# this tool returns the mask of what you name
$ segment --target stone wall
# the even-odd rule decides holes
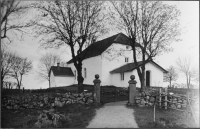
[[[160,98],[159,91],[157,90],[151,89],[149,89],[141,93],[138,93],[135,99],[137,105],[141,107],[148,106],[153,106],[155,103],[158,107],[159,106],[159,102]],[[167,101],[170,101],[168,102],[167,103],[167,107],[176,108],[186,108],[186,96],[178,94],[172,94],[174,95],[166,94],[163,93],[161,97],[161,107],[164,107],[165,105],[165,96],[167,96]]]
[[[79,94],[71,93],[55,93],[53,94],[34,94],[22,95],[24,94],[19,95],[7,96],[2,96],[2,108],[5,109],[41,109],[46,109],[54,107],[62,107],[62,106],[74,103],[89,104],[93,103],[94,99],[93,98],[93,93],[83,93]]]
[[[158,91],[157,90],[149,89],[148,90],[144,90],[146,91],[139,93],[138,91],[136,97],[135,96],[135,101],[137,105],[141,107],[148,106],[153,106],[153,104],[154,104],[156,100],[156,96],[158,95]]]

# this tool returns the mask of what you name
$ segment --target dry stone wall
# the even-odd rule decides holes
[[[155,102],[157,94],[158,96],[158,91],[150,89],[148,90],[144,90],[146,91],[139,93],[138,91],[136,97],[135,96],[135,101],[138,106],[142,107],[147,106],[152,106]]]
[[[57,93],[53,94],[38,94],[20,95],[6,96],[2,96],[2,108],[5,109],[35,109],[46,109],[54,107],[62,107],[62,106],[74,103],[89,104],[90,104],[94,102],[93,93],[82,93],[78,94],[72,93],[65,93],[63,94]]]
[[[149,106],[153,106],[155,103],[158,107],[159,106],[159,102],[161,98],[161,107],[164,107],[166,103],[166,98],[164,97],[167,95],[167,102],[168,100],[167,105],[168,107],[181,109],[182,108],[186,108],[186,96],[177,94],[171,95],[167,94],[165,95],[163,93],[160,99],[159,91],[157,90],[151,89],[149,89],[141,93],[138,93],[135,99],[136,104],[140,107]]]

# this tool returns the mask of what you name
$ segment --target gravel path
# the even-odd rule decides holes
[[[117,102],[105,104],[105,106],[104,107],[99,109],[96,111],[96,115],[95,117],[90,123],[87,127],[88,128],[138,128],[138,126],[136,122],[133,114],[134,110],[132,109],[128,109],[126,106],[127,101],[123,101],[121,102]]]

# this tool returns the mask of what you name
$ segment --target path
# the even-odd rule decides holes
[[[127,101],[120,101],[122,102],[117,102],[105,104],[103,108],[98,109],[96,112],[96,116],[94,118],[87,127],[88,128],[138,128],[138,126],[136,122],[133,114],[134,110],[132,109],[127,108],[126,105]]]

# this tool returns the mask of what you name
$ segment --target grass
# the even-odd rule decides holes
[[[37,120],[38,115],[39,117],[39,112],[38,112],[39,110],[28,109],[26,110],[6,110],[2,109],[1,112],[1,127],[4,128],[25,128],[32,127]]]
[[[134,111],[134,115],[137,123],[140,128],[153,128],[157,127],[159,128],[163,127],[170,128],[183,128],[188,127],[193,128],[198,127],[195,123],[193,119],[194,118],[186,118],[183,114],[183,112],[172,109],[164,109],[156,108],[155,119],[155,123],[153,120],[153,107],[141,107],[135,106],[133,107]],[[162,119],[166,121],[166,126],[163,126],[160,122],[161,118]]]
[[[71,105],[67,105],[63,107],[55,108],[56,112],[58,112],[69,116],[70,122],[66,121],[67,122],[63,121],[61,127],[62,128],[85,128],[93,118],[95,115],[95,109],[99,108],[99,106],[91,105],[72,104]],[[41,110],[32,109],[14,110],[7,110],[3,109],[2,111],[1,109],[2,128],[31,128],[35,127],[34,125],[37,121],[37,119]]]
[[[23,92],[23,90],[22,89],[18,90],[20,89],[3,89],[2,91],[2,95],[14,95],[12,94],[18,95],[23,94],[21,93],[26,94],[36,94],[40,93],[39,94],[43,93],[47,94],[45,93],[67,93],[65,92],[77,93],[78,89],[77,88],[77,84],[73,84],[75,85],[65,86],[59,87],[55,87],[44,89],[24,89],[24,93]],[[91,92],[94,90],[94,85],[90,85],[84,84],[83,85],[84,90],[88,90],[86,91]]]

